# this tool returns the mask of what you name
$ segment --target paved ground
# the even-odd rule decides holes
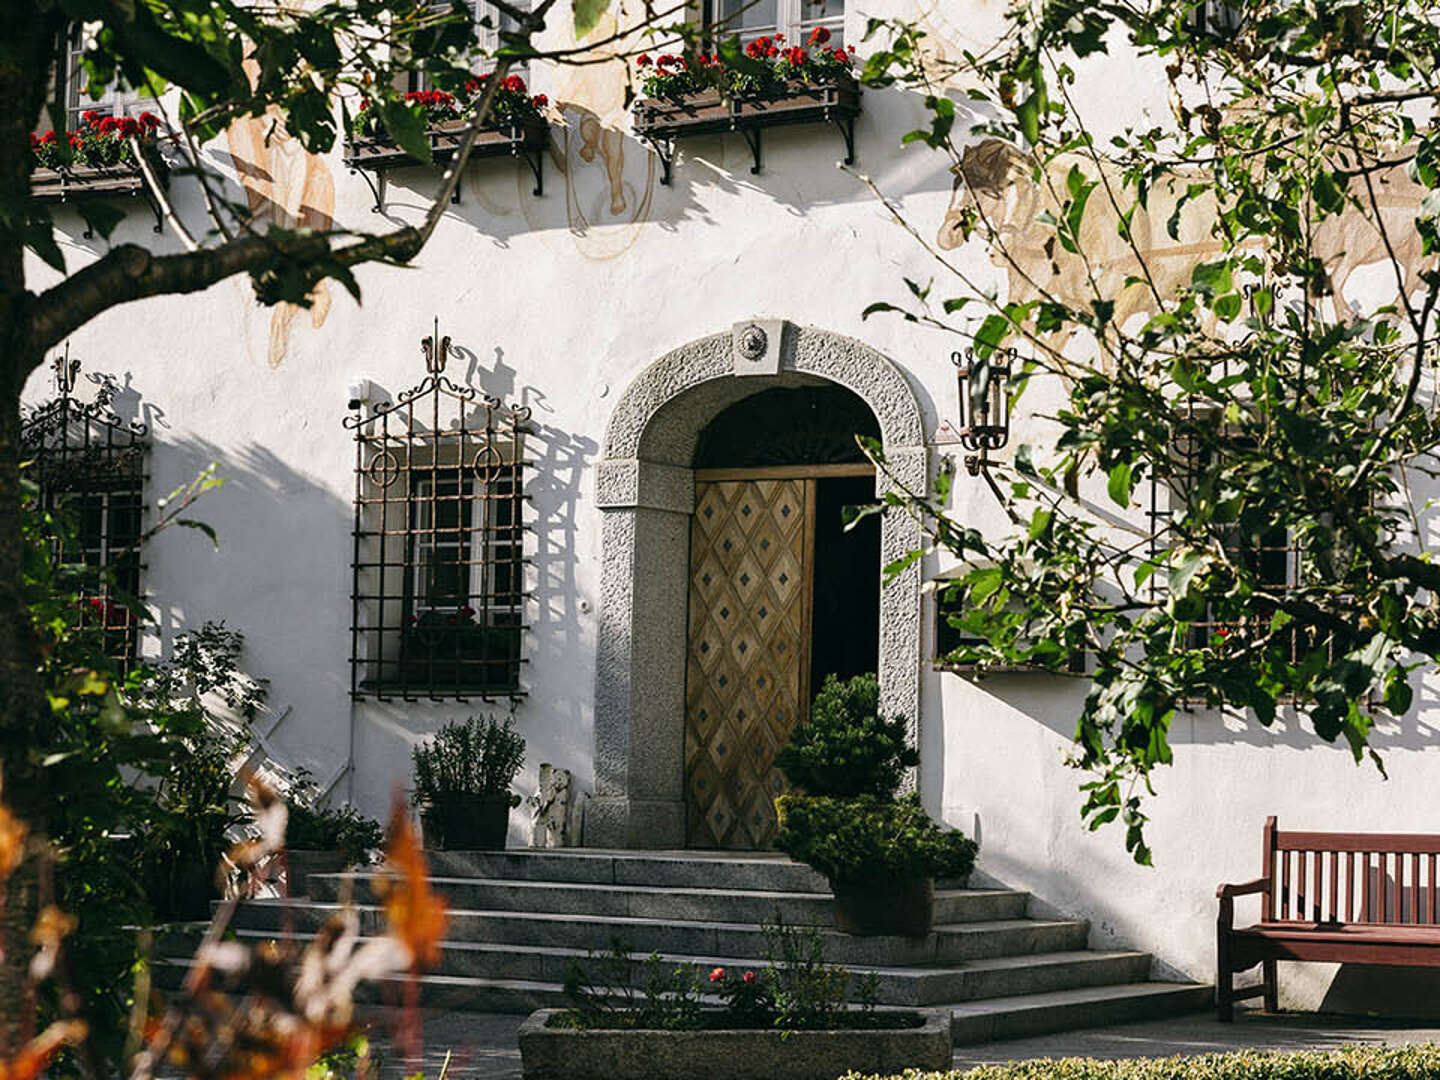
[[[1327,1049],[1354,1042],[1394,1044],[1440,1042],[1440,1027],[1415,1027],[1372,1021],[1305,1015],[1283,1016],[1242,1015],[1232,1024],[1222,1024],[1206,1014],[958,1048],[954,1060],[956,1068],[1013,1060],[1083,1056],[1110,1058],[1200,1054],[1239,1049]],[[423,1059],[407,1061],[376,1032],[383,1078],[401,1078],[423,1070],[427,1080],[437,1080],[447,1049],[453,1052],[447,1080],[520,1080],[521,1066],[516,1036],[521,1016],[428,1011],[423,1014]],[[373,1022],[383,1030],[383,1014],[374,1014]]]

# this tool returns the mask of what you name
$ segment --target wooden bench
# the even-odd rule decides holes
[[[1276,963],[1282,960],[1440,967],[1440,889],[1437,885],[1437,858],[1440,854],[1440,835],[1280,831],[1273,816],[1264,824],[1263,875],[1254,881],[1218,886],[1216,999],[1220,1020],[1232,1020],[1234,1001],[1263,995],[1266,1010],[1277,1010]],[[1254,894],[1260,895],[1261,917],[1253,926],[1234,927],[1234,898]],[[1234,974],[1262,964],[1263,981],[1258,986],[1234,989]]]

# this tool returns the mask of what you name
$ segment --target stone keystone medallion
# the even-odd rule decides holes
[[[751,319],[735,323],[732,329],[732,346],[733,374],[740,376],[760,375],[771,376],[778,374],[780,369],[780,350],[783,328],[783,320]]]

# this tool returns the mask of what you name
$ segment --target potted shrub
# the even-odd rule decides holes
[[[509,787],[524,761],[525,740],[514,730],[513,719],[507,719],[503,725],[492,719],[483,720],[472,716],[463,723],[447,723],[430,740],[413,748],[414,784],[410,800],[420,809],[427,844],[449,850],[499,850],[505,846],[509,811],[521,802]]]
[[[383,830],[379,823],[358,813],[353,807],[332,808],[316,806],[314,802],[296,800],[289,806],[286,834],[286,857],[288,892],[292,896],[307,896],[309,875],[320,873],[335,873],[352,866],[369,864],[372,851],[383,844]]]
[[[879,688],[875,675],[862,675],[842,683],[832,675],[825,682],[807,721],[796,729],[788,746],[777,755],[776,764],[799,792],[777,798],[778,848],[827,877],[835,894],[836,927],[848,933],[922,936],[932,928],[935,878],[965,879],[973,867],[977,844],[957,831],[942,829],[929,818],[916,795],[896,797],[906,769],[918,764],[918,754],[908,743],[904,718],[884,718],[879,709]]]

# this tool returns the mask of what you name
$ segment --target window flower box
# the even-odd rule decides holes
[[[522,158],[530,167],[536,182],[534,195],[543,195],[543,153],[548,141],[548,122],[542,110],[549,104],[545,95],[529,96],[519,76],[508,76],[493,99],[491,121],[478,131],[470,153],[470,160],[508,156]],[[395,143],[366,102],[357,115],[348,134],[344,160],[351,171],[365,176],[376,199],[375,210],[383,210],[386,173],[391,169],[418,167],[424,164]],[[408,106],[423,111],[433,163],[447,162],[459,150],[470,122],[468,112],[481,101],[484,76],[468,83],[458,96],[436,90],[411,92],[404,96]],[[370,182],[368,173],[375,173],[379,182]]]
[[[861,90],[851,72],[855,54],[823,46],[830,33],[819,27],[809,40],[815,51],[764,36],[746,46],[751,59],[769,64],[767,74],[756,76],[730,68],[720,57],[663,55],[653,62],[647,54],[639,58],[645,96],[634,105],[634,134],[649,143],[662,158],[662,184],[671,182],[675,139],[732,131],[741,133],[753,153],[752,174],[761,172],[761,132],[768,127],[792,124],[835,123],[845,141],[847,165],[854,162],[854,122],[860,111]]]
[[[32,170],[30,180],[31,196],[41,202],[65,203],[84,199],[144,196],[156,216],[155,231],[160,231],[160,210],[154,203],[130,142],[134,139],[157,181],[163,184],[168,180],[168,168],[156,149],[156,134],[160,125],[158,117],[147,111],[137,118],[105,116],[87,110],[77,131],[60,134],[53,131],[31,136]],[[84,234],[88,238],[94,234],[88,227]]]

